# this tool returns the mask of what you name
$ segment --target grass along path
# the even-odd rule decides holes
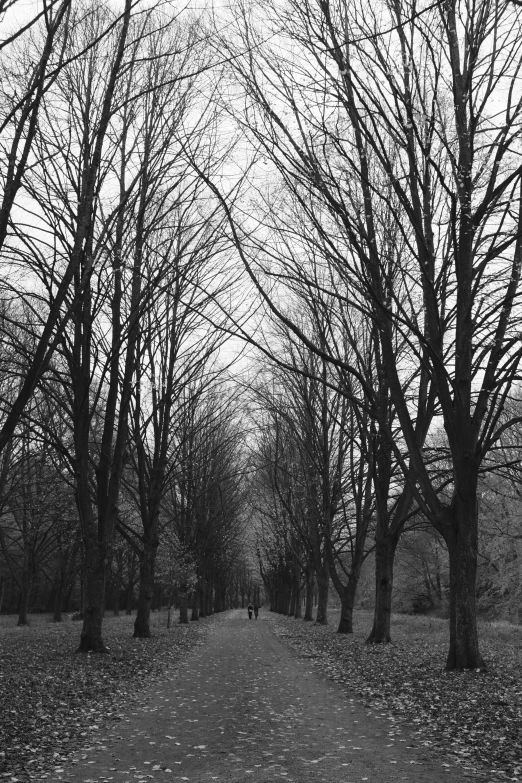
[[[368,710],[353,697],[341,693],[337,684],[329,682],[306,660],[300,660],[272,633],[273,620],[262,612],[258,621],[248,620],[246,610],[236,610],[213,617],[206,642],[181,659],[175,667],[170,666],[151,686],[141,690],[138,698],[121,710],[119,723],[104,722],[68,760],[51,772],[53,783],[131,783],[186,782],[268,783],[285,780],[294,783],[399,783],[447,783],[455,772],[455,765],[442,766],[437,758],[412,741],[407,726],[398,727],[388,714]]]
[[[269,615],[274,631],[295,653],[338,685],[349,696],[357,696],[374,712],[385,712],[394,717],[397,726],[408,725],[415,727],[413,737],[420,746],[437,752],[442,764],[453,765],[456,761],[464,774],[484,773],[486,780],[522,781],[522,627],[501,623],[482,623],[480,629],[481,649],[488,665],[488,672],[448,673],[444,671],[447,648],[447,620],[399,615],[392,619],[392,646],[366,645],[365,640],[371,627],[371,612],[358,612],[355,616],[355,632],[352,636],[335,634],[340,613],[333,611],[329,617],[329,626],[322,627],[274,614]]]
[[[110,653],[106,655],[79,655],[75,653],[80,637],[81,623],[68,621],[56,624],[49,621],[49,616],[31,615],[30,626],[17,628],[15,616],[0,617],[0,781],[13,781],[56,780],[64,763],[74,751],[83,748],[83,755],[90,755],[101,743],[100,732],[109,725],[117,725],[122,719],[122,710],[139,701],[144,687],[173,668],[207,638],[213,618],[183,626],[176,623],[168,630],[166,612],[152,614],[153,640],[132,639],[134,617],[113,617],[108,615],[104,623],[104,637]]]

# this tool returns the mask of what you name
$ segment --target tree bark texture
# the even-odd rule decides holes
[[[381,535],[377,531],[375,554],[375,600],[373,626],[366,643],[382,644],[391,643],[391,621],[394,560],[398,537],[389,534]]]
[[[445,670],[485,669],[486,665],[479,651],[476,605],[476,581],[478,550],[478,535],[477,506],[473,499],[477,494],[472,492],[473,497],[466,499],[463,492],[460,501],[454,502],[451,512],[453,519],[452,529],[446,540],[449,552],[450,574],[450,643]]]
[[[309,568],[305,571],[306,586],[305,609],[303,620],[306,621],[313,621],[313,607],[314,585],[314,576],[313,569]]]
[[[91,537],[85,537],[85,603],[83,624],[78,652],[92,652],[103,653],[108,652],[102,637],[102,626],[104,614],[106,571],[105,547]]]
[[[189,624],[188,615],[188,594],[186,590],[182,588],[180,594],[180,607],[179,624]]]
[[[18,619],[17,626],[23,626],[29,624],[28,618],[30,598],[32,586],[32,573],[29,569],[24,568],[21,577],[21,589]]]
[[[150,629],[150,617],[154,595],[154,568],[157,549],[157,545],[145,539],[143,548],[140,559],[140,576],[138,600],[137,612],[134,624],[134,638],[150,638],[151,634]]]
[[[316,621],[317,624],[328,625],[327,608],[329,588],[329,569],[325,558],[324,561],[316,576],[317,580],[318,594],[317,612]]]

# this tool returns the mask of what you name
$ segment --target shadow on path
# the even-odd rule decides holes
[[[464,776],[458,768],[442,767],[426,757],[420,749],[409,746],[408,737],[386,716],[368,715],[367,709],[337,691],[334,685],[310,670],[305,661],[296,660],[287,648],[273,636],[261,612],[258,620],[248,620],[246,610],[235,610],[216,617],[206,644],[197,648],[178,668],[144,692],[139,705],[131,704],[121,723],[110,729],[96,750],[75,754],[75,761],[50,779],[75,783],[111,781],[126,783],[157,781],[201,783],[208,781],[266,783],[277,779],[302,783],[321,781],[328,783],[392,783],[399,780],[414,783],[437,783]]]

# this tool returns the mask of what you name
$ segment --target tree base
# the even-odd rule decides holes
[[[151,638],[150,627],[146,626],[136,626],[135,623],[134,629],[133,638]]]
[[[482,673],[489,671],[487,665],[480,655],[477,660],[472,659],[462,662],[457,660],[450,652],[446,663],[445,670],[446,672],[453,671],[457,672],[470,671],[476,671]]]
[[[93,652],[99,654],[105,654],[109,652],[108,648],[105,645],[101,639],[89,639],[85,638],[80,640],[80,644],[76,652],[79,653],[88,653]]]
[[[392,644],[391,636],[387,635],[383,635],[382,637],[374,635],[375,634],[371,634],[366,640],[366,644]]]
[[[342,634],[353,634],[353,624],[349,619],[341,617],[337,631],[337,633]]]

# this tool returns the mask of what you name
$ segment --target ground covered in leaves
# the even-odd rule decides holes
[[[298,655],[308,659],[351,695],[357,696],[376,709],[391,711],[396,717],[415,726],[419,742],[440,752],[448,752],[460,761],[465,770],[487,770],[492,780],[522,781],[522,627],[499,623],[486,623],[481,628],[481,650],[488,666],[487,672],[446,673],[444,669],[447,646],[447,622],[436,618],[398,616],[393,619],[392,646],[366,645],[365,640],[371,626],[371,614],[362,611],[356,618],[355,634],[351,635],[335,634],[339,614],[332,613],[327,628],[272,614],[273,628],[279,637],[289,643]]]
[[[109,651],[106,655],[76,654],[82,623],[67,621],[60,624],[50,623],[48,617],[34,616],[29,627],[16,628],[14,617],[0,617],[0,702],[2,709],[0,724],[0,780],[25,782],[34,779],[44,769],[58,769],[69,753],[85,743],[102,722],[120,720],[120,711],[123,705],[139,698],[140,688],[178,663],[188,652],[205,641],[212,619],[181,626],[174,622],[170,629],[166,629],[166,613],[154,613],[152,622],[153,638],[148,640],[132,639],[134,617],[107,617],[104,628],[104,638]]]

